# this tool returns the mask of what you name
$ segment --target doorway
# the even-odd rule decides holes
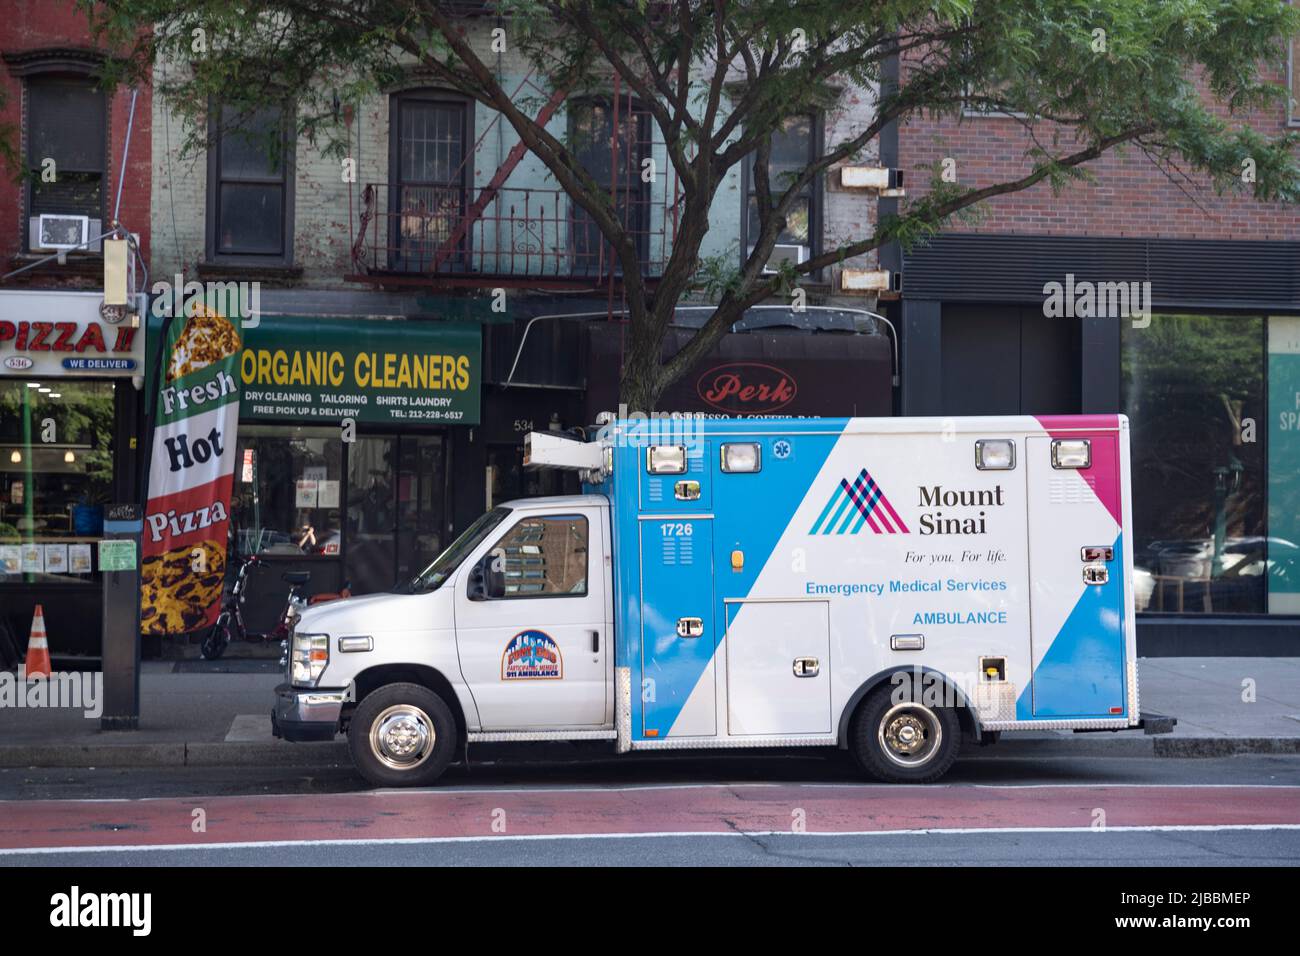
[[[415,575],[443,550],[447,542],[447,440],[444,434],[421,435],[360,435],[348,448],[345,573],[355,594],[383,591]]]

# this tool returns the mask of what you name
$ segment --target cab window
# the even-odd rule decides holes
[[[587,594],[588,547],[588,520],[580,515],[526,517],[514,526],[491,548],[491,553],[499,557],[504,577],[504,595],[505,599],[544,596],[583,596]]]

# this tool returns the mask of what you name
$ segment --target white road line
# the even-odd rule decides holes
[[[1228,824],[1224,825],[1158,825],[1114,826],[1098,829],[1091,827],[1029,827],[939,828],[890,830],[793,832],[789,831],[667,831],[640,833],[628,832],[577,834],[548,834],[364,839],[283,840],[178,844],[17,848],[0,848],[0,856],[51,855],[82,853],[122,853],[197,850],[225,850],[302,847],[424,845],[494,842],[513,842],[563,840],[613,840],[718,837],[868,837],[885,836],[1019,834],[1064,834],[1150,832],[1299,831],[1300,824]]]

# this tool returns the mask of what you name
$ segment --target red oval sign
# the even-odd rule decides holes
[[[697,381],[696,391],[701,400],[720,411],[747,414],[771,414],[791,403],[797,394],[797,383],[794,377],[779,367],[759,363],[739,362],[716,366],[704,372]]]

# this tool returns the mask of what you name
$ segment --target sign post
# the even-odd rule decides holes
[[[139,598],[139,541],[142,528],[142,507],[137,503],[112,504],[105,511],[104,534],[98,545],[98,563],[103,581],[102,671],[104,676],[104,705],[101,717],[101,730],[129,730],[138,728],[140,695],[139,690],[140,657]]]

